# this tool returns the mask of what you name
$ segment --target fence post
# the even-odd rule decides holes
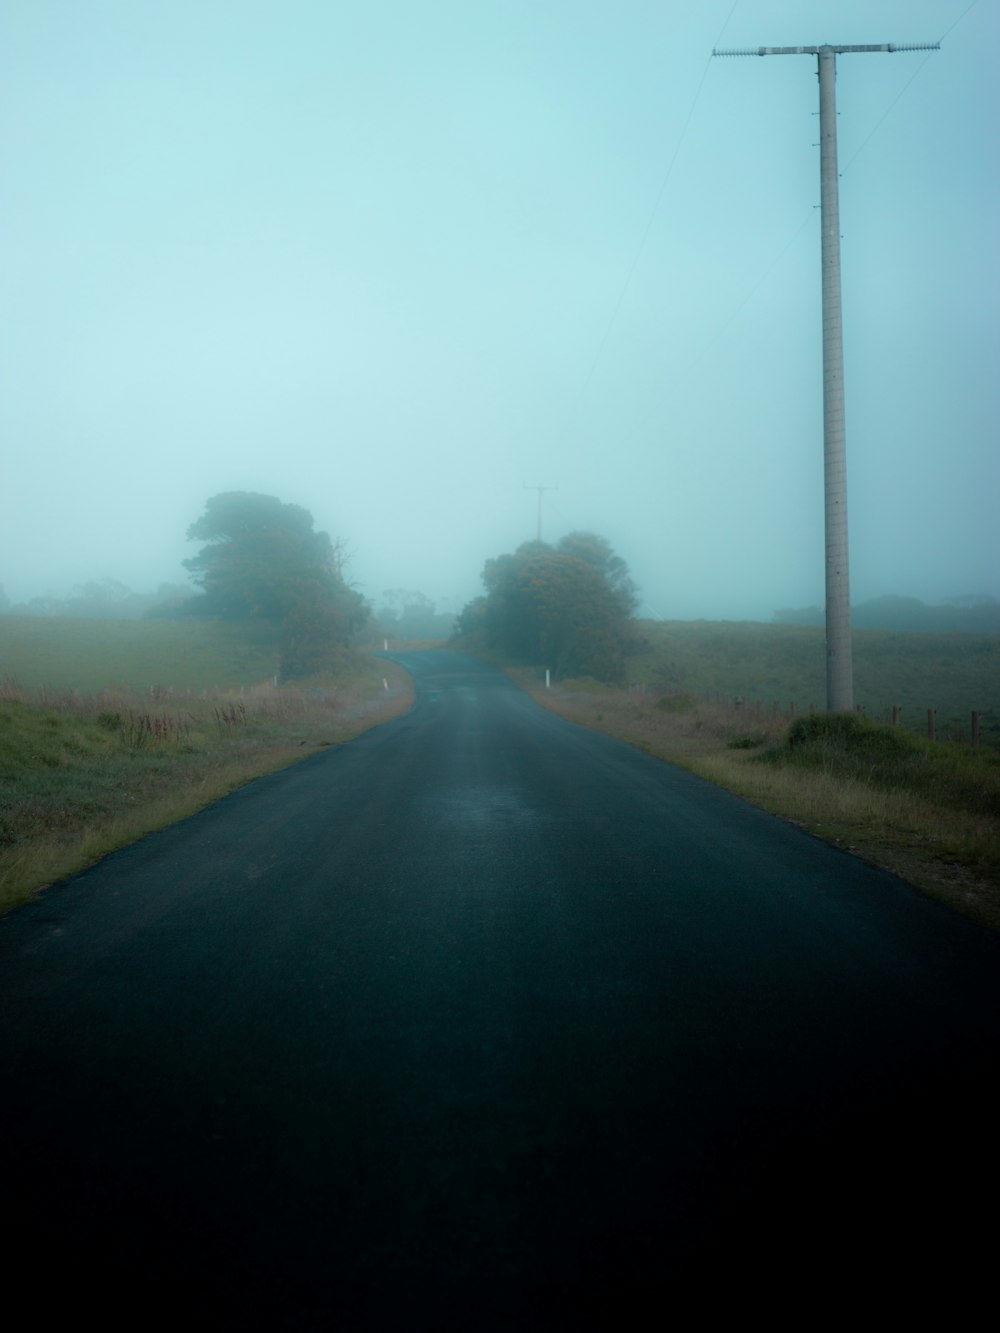
[[[928,737],[931,741],[936,739],[936,731],[935,727],[936,709],[932,708],[927,708]]]
[[[892,707],[892,726],[898,726],[900,721],[900,705],[894,704]]]
[[[979,712],[974,710],[971,715],[971,744],[976,747],[979,742]]]
[[[793,720],[796,716],[796,705],[793,701],[790,705],[790,716]]]

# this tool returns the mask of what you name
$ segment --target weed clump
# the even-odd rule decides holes
[[[790,726],[786,740],[786,747],[791,751],[820,747],[824,752],[835,751],[844,755],[891,758],[900,758],[921,752],[923,748],[918,738],[910,733],[868,721],[857,713],[824,713],[798,719]]]
[[[228,729],[237,728],[246,728],[248,719],[246,707],[240,700],[221,707],[215,707],[213,711],[218,729],[221,733],[225,733]]]
[[[793,722],[782,745],[768,749],[758,757],[762,762],[822,771],[836,778],[854,780],[881,791],[905,791],[947,805],[988,815],[1000,814],[1000,757],[994,752],[948,743],[925,740],[900,728],[872,722],[855,713],[815,714]]]
[[[766,743],[766,737],[760,734],[753,735],[744,735],[731,739],[727,744],[727,748],[735,750],[750,750],[763,747]]]

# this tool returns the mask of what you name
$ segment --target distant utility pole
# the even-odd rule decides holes
[[[827,682],[828,711],[853,711],[853,675],[851,642],[848,541],[839,211],[835,91],[837,55],[847,53],[924,51],[939,49],[940,43],[924,44],[838,45],[713,49],[712,56],[815,55],[818,59],[821,172],[821,233],[823,359]]]
[[[522,488],[537,491],[538,495],[537,510],[537,541],[542,542],[542,501],[543,493],[548,490],[557,490],[559,486],[529,486],[525,483]]]

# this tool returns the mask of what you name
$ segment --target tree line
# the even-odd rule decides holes
[[[300,506],[255,493],[229,492],[210,498],[201,517],[188,530],[188,537],[206,544],[184,564],[202,592],[181,609],[186,612],[271,626],[281,642],[281,674],[285,679],[306,676],[327,668],[333,653],[355,641],[374,616],[369,605],[344,579],[344,548],[325,533],[315,531],[311,514]],[[559,676],[588,676],[611,682],[622,678],[637,594],[626,564],[605,538],[590,532],[573,532],[553,546],[535,540],[487,561],[482,574],[485,593],[467,605],[456,620],[455,633],[468,647],[486,649],[510,661],[543,665]],[[395,589],[386,591],[376,631],[408,640],[439,637],[444,626],[431,601],[419,592]]]
[[[439,640],[452,634],[468,649],[488,651],[504,660],[547,667],[557,676],[587,676],[609,682],[621,679],[637,595],[626,565],[604,538],[589,532],[572,532],[553,546],[537,540],[487,560],[482,575],[484,594],[470,602],[456,618],[438,613],[432,600],[416,590],[387,589],[377,613],[345,579],[345,553],[341,542],[315,529],[313,517],[306,508],[257,492],[227,491],[208,498],[202,514],[187,528],[188,540],[202,543],[198,552],[182,562],[199,590],[193,597],[185,586],[162,585],[156,594],[139,595],[113,579],[79,586],[69,598],[46,598],[12,608],[0,592],[0,612],[115,618],[138,616],[203,616],[239,624],[280,645],[280,677],[294,679],[329,671],[338,653],[363,639]]]

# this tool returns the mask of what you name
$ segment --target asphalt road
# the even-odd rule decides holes
[[[489,667],[443,651],[401,658],[417,678],[417,704],[407,716],[242,789],[204,812],[116,854],[0,922],[0,1168],[7,1309],[20,1287],[37,1316],[95,1314],[104,1328],[147,1326],[152,1314],[227,1327],[431,1330],[655,1328],[723,1314],[803,1327],[834,1311],[895,1318],[945,1305],[952,1322],[991,1288],[996,1236],[1000,941],[887,876],[674,768],[548,714]]]

